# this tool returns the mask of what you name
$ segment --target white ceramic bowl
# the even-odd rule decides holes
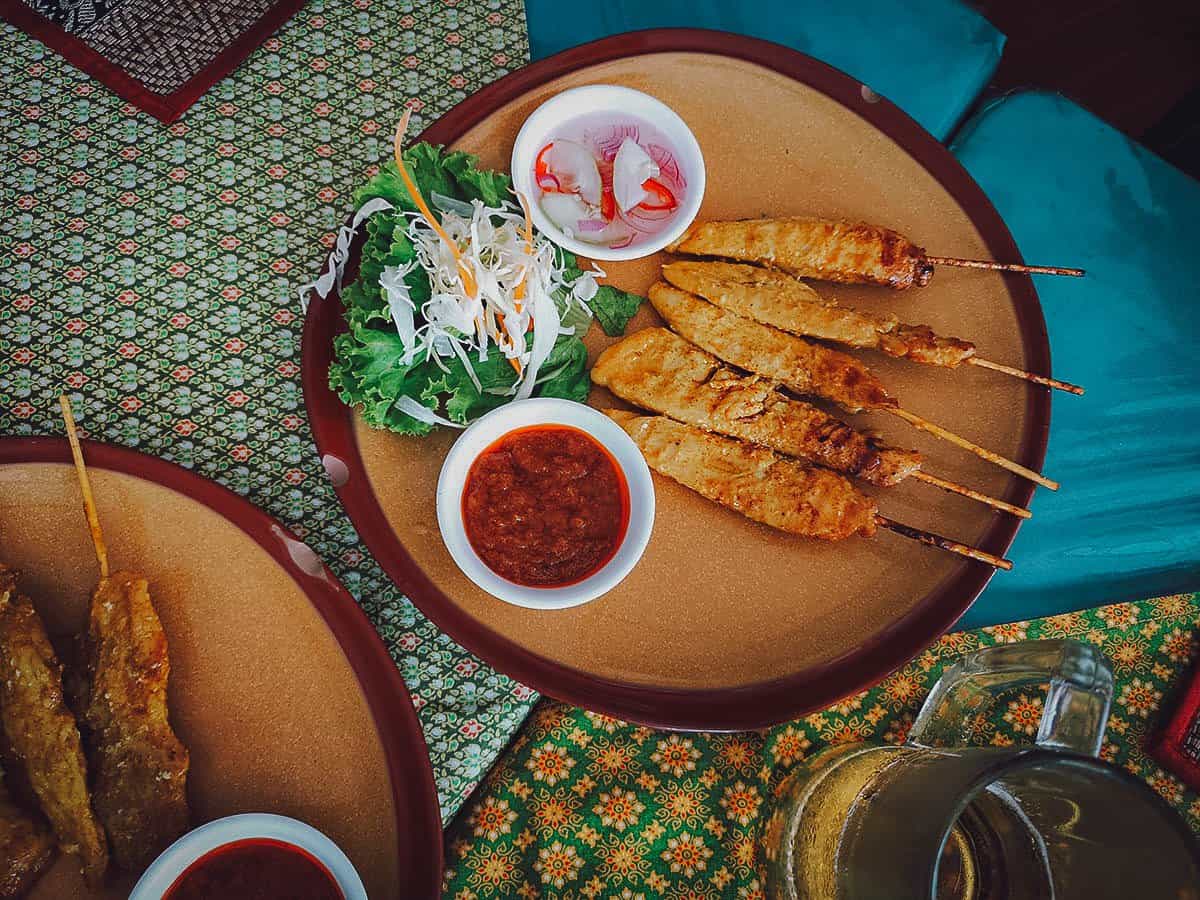
[[[298,847],[317,859],[332,875],[346,900],[367,900],[366,891],[355,869],[342,850],[327,837],[309,825],[292,818],[267,813],[250,813],[235,815],[212,821],[189,832],[170,845],[150,866],[138,881],[130,895],[130,900],[160,900],[176,880],[192,863],[218,847],[248,839],[272,839]]]
[[[515,189],[529,198],[533,220],[538,229],[555,243],[574,253],[596,260],[615,261],[641,258],[657,252],[682,235],[695,218],[700,208],[706,184],[705,165],[700,147],[692,131],[674,110],[650,95],[624,86],[597,84],[568,89],[543,102],[524,123],[515,141],[511,162],[511,171]],[[668,225],[651,239],[634,241],[629,247],[615,249],[570,238],[544,214],[538,201],[541,195],[534,176],[535,158],[548,141],[559,135],[562,126],[584,115],[608,113],[616,117],[634,116],[648,122],[663,133],[675,154],[687,183],[680,206]]]
[[[622,428],[604,414],[581,403],[555,398],[535,398],[506,404],[481,417],[464,431],[446,456],[440,475],[437,490],[437,517],[443,540],[456,564],[473,583],[502,601],[530,609],[562,609],[586,603],[609,591],[628,575],[643,554],[653,528],[655,500],[651,475],[640,450]],[[629,489],[630,516],[625,535],[614,556],[601,569],[581,581],[560,587],[533,587],[516,584],[498,575],[479,558],[468,540],[462,514],[462,496],[470,468],[480,453],[510,431],[535,425],[566,425],[583,431],[607,449],[620,468]]]

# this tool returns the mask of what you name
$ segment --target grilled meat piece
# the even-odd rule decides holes
[[[650,287],[649,298],[656,311],[676,333],[728,363],[779,382],[796,393],[814,395],[831,401],[850,412],[897,408],[898,402],[889,395],[882,382],[860,361],[844,353],[821,346],[726,310],[690,293],[660,282]]]
[[[663,266],[663,276],[676,287],[698,295],[727,310],[791,333],[830,341],[858,348],[875,349],[897,358],[906,358],[918,363],[954,368],[976,353],[975,345],[959,338],[939,336],[926,325],[908,325],[889,315],[874,315],[838,306],[822,298],[807,285],[784,273],[756,266],[720,262],[681,260]]]
[[[85,720],[90,730],[88,748],[95,778],[94,800],[96,810],[108,833],[115,861],[123,869],[138,873],[188,828],[189,819],[186,785],[190,754],[176,736],[168,722],[167,689],[170,665],[165,634],[150,597],[146,578],[130,572],[117,572],[100,582],[92,598],[88,636],[90,686]]]
[[[90,886],[101,885],[109,862],[106,837],[93,811],[87,776],[87,768],[77,724],[64,702],[61,670],[40,617],[27,597],[17,593],[14,572],[0,564],[0,721],[14,756],[22,767],[40,806],[64,851],[81,856],[84,875]]]
[[[933,273],[933,266],[926,258],[925,251],[895,231],[877,226],[804,217],[785,217],[771,219],[743,220],[695,224],[667,250],[687,255],[719,257],[760,264],[780,269],[793,275],[834,282],[879,285],[900,289],[927,284]]]
[[[611,409],[606,413],[621,425],[639,447],[652,469],[703,495],[754,520],[797,535],[833,541],[857,535],[872,536],[875,532],[876,505],[842,476],[795,459],[780,456],[765,448],[714,434],[659,416],[645,416]]]
[[[610,388],[618,396],[635,405],[702,428],[747,440],[882,486],[895,485],[921,466],[921,456],[915,452],[884,447],[837,419],[804,402],[784,397],[773,382],[758,376],[743,376],[667,329],[655,328],[641,330],[605,350],[590,372],[593,382]]]

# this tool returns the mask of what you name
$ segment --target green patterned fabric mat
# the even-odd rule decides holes
[[[479,663],[428,623],[365,555],[322,470],[307,425],[299,378],[300,312],[296,288],[316,277],[353,194],[390,151],[390,136],[405,102],[414,108],[413,134],[470,94],[528,60],[524,13],[520,0],[347,0],[341,3],[313,1],[171,127],[140,114],[25,34],[0,22],[0,325],[0,435],[63,433],[55,397],[67,390],[86,434],[164,457],[224,483],[283,521],[322,555],[376,623],[415,697],[433,761],[444,816],[451,816],[526,715],[536,695]]]
[[[1197,653],[1200,593],[1119,605],[948,635],[879,685],[825,711],[763,732],[730,734],[664,733],[552,702],[543,703],[447,833],[446,897],[461,900],[481,898],[733,898],[762,900],[765,892],[756,862],[756,832],[769,792],[798,761],[828,743],[854,741],[902,742],[925,695],[948,663],[979,647],[1036,638],[1071,637],[1099,646],[1112,661],[1117,689],[1101,756],[1146,779],[1200,834],[1200,798],[1143,753],[1143,741],[1156,724],[1160,707]],[[998,745],[1032,741],[1042,712],[1042,696],[1027,690],[998,703],[978,739]]]

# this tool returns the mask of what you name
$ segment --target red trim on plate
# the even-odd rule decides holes
[[[302,373],[307,409],[319,453],[335,455],[349,466],[350,479],[336,490],[363,541],[391,578],[437,626],[496,668],[542,692],[580,706],[660,728],[727,730],[766,727],[823,707],[878,682],[949,630],[984,588],[995,572],[983,563],[974,563],[919,602],[905,618],[889,625],[837,659],[784,678],[730,689],[677,689],[606,680],[540,656],[508,640],[455,605],[424,574],[392,531],[369,485],[354,434],[352,413],[328,386],[328,371],[333,355],[333,336],[345,330],[339,298],[333,293],[326,301],[312,296],[304,327]],[[972,218],[994,258],[1021,261],[1020,253],[997,211],[961,164],[925,130],[890,101],[866,102],[859,82],[825,64],[782,46],[757,39],[698,29],[655,29],[610,37],[559,53],[500,79],[459,104],[425,130],[420,139],[449,145],[497,108],[562,75],[606,61],[661,52],[709,53],[744,60],[793,78],[824,93],[880,129],[931,172]],[[1006,274],[1028,358],[1027,367],[1036,373],[1050,373],[1049,345],[1044,320],[1030,277]],[[1050,418],[1050,391],[1030,386],[1027,393],[1026,427],[1016,459],[1039,470],[1045,456]],[[998,516],[979,544],[989,552],[1003,557],[1022,520]],[[1026,482],[1012,484],[1003,499],[1026,507],[1035,487]]]
[[[165,123],[173,122],[215,83],[225,77],[264,41],[305,5],[306,0],[281,0],[264,13],[258,20],[172,94],[158,94],[84,42],[34,10],[20,0],[0,0],[0,16],[64,57],[70,64],[95,78],[120,97]]]
[[[90,468],[110,470],[162,485],[208,507],[245,532],[291,576],[323,618],[346,655],[367,700],[386,757],[397,814],[399,872],[404,880],[396,897],[440,897],[442,868],[441,818],[433,772],[420,724],[405,683],[376,630],[354,599],[322,562],[321,575],[310,574],[293,559],[283,541],[303,543],[273,518],[233,492],[175,464],[126,448],[83,440],[84,456]],[[55,437],[0,438],[0,466],[33,463],[73,463],[67,439]]]

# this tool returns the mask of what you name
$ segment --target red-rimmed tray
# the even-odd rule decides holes
[[[350,595],[312,551],[269,516],[229,490],[169,462],[113,445],[83,442],[113,565],[145,572],[169,642],[173,670],[169,687],[173,724],[192,754],[189,795],[195,824],[237,812],[275,812],[303,819],[329,834],[355,863],[372,897],[435,897],[439,893],[442,855],[440,815],[432,771],[420,726],[404,682],[372,625]],[[0,559],[20,570],[20,588],[32,596],[52,635],[77,633],[86,623],[88,598],[98,576],[66,439],[45,437],[0,439]],[[106,893],[87,892],[73,857],[62,856],[35,887],[32,898],[126,897],[135,875],[114,881]]]
[[[656,477],[660,513],[644,561],[615,592],[574,611],[530,614],[480,595],[445,561],[432,506],[437,464],[454,435],[408,439],[369,430],[327,387],[333,337],[343,328],[339,300],[311,302],[305,325],[303,354],[305,395],[317,444],[358,533],[392,578],[437,625],[499,669],[551,696],[628,719],[662,727],[724,729],[764,726],[819,708],[879,680],[952,626],[992,577],[988,567],[881,540],[821,545],[773,534]],[[899,109],[823,63],[767,42],[715,32],[670,29],[625,34],[569,50],[502,79],[460,104],[427,129],[421,139],[471,150],[489,167],[505,168],[516,129],[537,104],[565,87],[608,80],[657,94],[680,112],[700,138],[710,173],[702,219],[802,213],[879,222],[906,232],[934,252],[1018,260],[1020,255],[994,207],[950,153]],[[940,271],[928,287],[899,294],[870,288],[820,286],[849,305],[870,306],[977,340],[985,355],[1048,374],[1049,348],[1038,300],[1028,277]],[[1042,465],[1051,404],[1046,391],[968,371],[950,373],[873,357],[869,363],[897,389],[906,406],[1036,469]],[[879,497],[883,513],[1004,554],[1020,524],[956,497],[905,484]],[[1026,506],[1032,486],[963,453],[877,418],[861,419],[896,443],[921,449],[939,473]],[[643,293],[653,280],[659,259],[605,267],[618,286]],[[593,354],[610,342],[594,330],[587,340]],[[629,328],[655,324],[654,313],[644,310]],[[592,404],[606,406],[613,398],[593,390]]]

